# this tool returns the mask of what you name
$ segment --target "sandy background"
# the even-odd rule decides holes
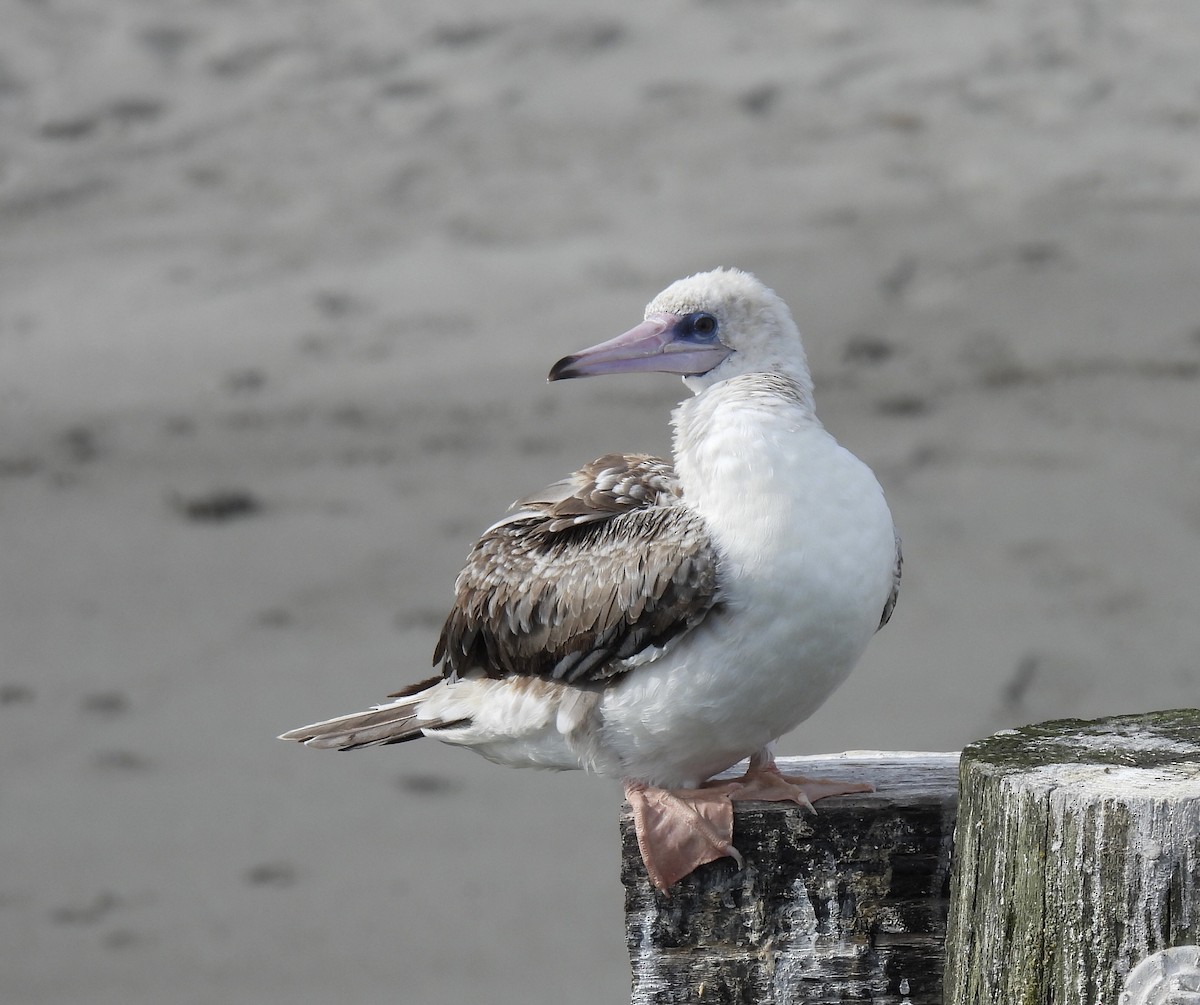
[[[788,300],[807,338],[824,422],[879,472],[905,537],[906,575],[896,616],[845,688],[781,748],[789,753],[869,747],[950,749],[1007,724],[1196,704],[1200,684],[1200,9],[1193,0],[720,2],[520,3],[231,0],[0,0],[0,1000],[7,1005],[621,1002],[628,989],[617,866],[615,783],[504,770],[433,743],[334,757],[274,741],[279,730],[367,705],[426,669],[454,576],[474,537],[514,498],[608,449],[668,449],[666,414],[683,389],[667,376],[544,384],[557,357],[626,329],[667,281],[721,263],[751,268]]]

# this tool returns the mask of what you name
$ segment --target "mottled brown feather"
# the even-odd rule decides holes
[[[433,657],[446,677],[482,674],[491,677],[528,676],[574,683],[600,683],[628,670],[624,660],[657,647],[663,647],[698,623],[717,601],[718,559],[701,517],[682,503],[671,463],[644,455],[605,455],[541,493],[516,503],[516,512],[489,529],[474,548],[456,583],[456,603],[445,623]]]

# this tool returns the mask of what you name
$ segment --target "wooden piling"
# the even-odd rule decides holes
[[[867,753],[779,760],[784,773],[868,780],[877,785],[875,793],[822,800],[814,816],[789,803],[736,803],[734,843],[747,860],[741,871],[730,858],[710,863],[672,887],[669,898],[653,889],[647,879],[628,810],[622,820],[626,931],[633,973],[632,1005],[694,1002],[707,1004],[826,1003],[859,1000],[931,1005],[940,1004],[952,832],[955,818],[957,754]]]
[[[877,792],[820,801],[816,816],[782,803],[736,803],[734,842],[747,860],[742,871],[730,859],[707,864],[662,896],[647,881],[628,811],[622,819],[626,930],[633,972],[633,1005],[687,1002],[748,1005],[868,1001],[910,1005],[938,1005],[968,1005],[1143,1005],[1200,1000],[1200,710],[1179,710],[1090,721],[1068,720],[1004,731],[958,754],[872,753],[780,761],[785,773],[871,779]]]
[[[1066,720],[1002,732],[963,751],[952,901],[947,939],[946,1002],[955,1005],[1115,1005],[1128,973],[1144,958],[1163,949],[1200,943],[1200,710],[1179,710],[1090,721]],[[1193,1000],[1157,996],[1153,1001]]]

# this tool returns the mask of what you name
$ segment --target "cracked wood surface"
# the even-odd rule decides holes
[[[739,871],[731,858],[708,864],[679,882],[666,898],[649,886],[628,811],[622,816],[623,856],[622,878],[626,891],[626,931],[633,973],[632,1005],[671,1002],[737,1003],[834,1002],[856,999],[930,1005],[940,1002],[952,830],[955,820],[957,753],[859,752],[815,758],[780,758],[784,773],[870,780],[876,792],[819,801],[815,816],[785,803],[737,803],[733,844],[745,855],[746,868]]]

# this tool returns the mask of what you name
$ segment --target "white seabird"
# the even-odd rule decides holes
[[[814,413],[811,377],[798,331],[783,300],[747,272],[720,269],[676,281],[648,304],[643,322],[619,337],[562,359],[551,370],[549,380],[637,371],[680,373],[693,395],[674,410],[674,463],[644,455],[606,455],[527,500],[484,533],[457,579],[455,601],[434,651],[438,675],[399,692],[386,704],[284,733],[311,746],[346,749],[432,737],[503,764],[589,771],[623,780],[650,880],[662,891],[704,862],[732,855],[732,799],[790,799],[804,806],[829,795],[868,790],[870,785],[783,777],[774,766],[771,743],[809,717],[842,682],[895,605],[901,566],[899,542],[881,487],[868,467],[836,442]],[[749,769],[738,781],[705,785],[706,780],[749,756]]]

